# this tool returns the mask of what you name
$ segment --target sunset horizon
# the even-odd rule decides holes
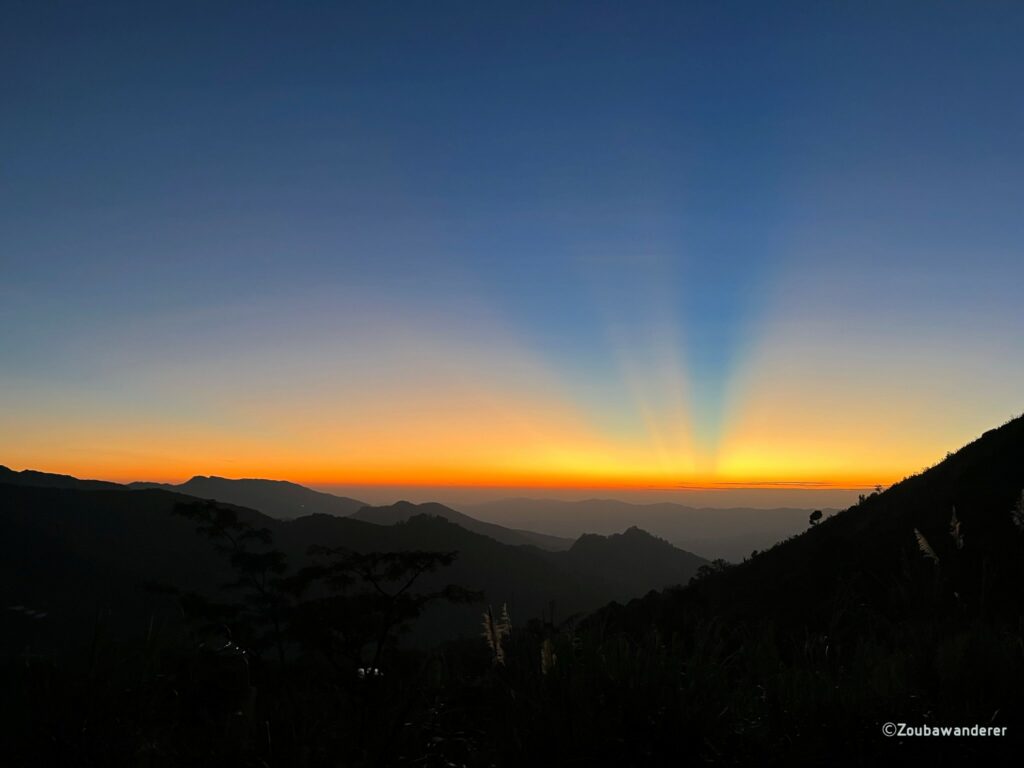
[[[952,452],[979,437],[983,429],[934,447],[918,446],[916,459],[896,468],[838,476],[824,472],[806,472],[800,480],[780,472],[788,465],[776,461],[772,464],[780,474],[743,474],[743,462],[737,462],[735,471],[722,470],[702,476],[665,471],[660,473],[611,467],[611,462],[590,461],[583,472],[571,461],[569,471],[559,471],[558,462],[540,461],[531,469],[505,468],[484,462],[471,469],[450,466],[368,465],[356,469],[327,466],[316,472],[317,459],[296,459],[260,462],[256,457],[247,465],[235,460],[212,456],[207,460],[169,458],[150,464],[120,458],[55,461],[48,460],[0,462],[15,470],[33,470],[120,483],[143,481],[176,484],[200,475],[235,479],[265,479],[292,482],[326,492],[359,497],[373,503],[388,503],[404,498],[417,501],[479,501],[516,497],[582,499],[607,497],[643,503],[672,501],[710,506],[848,506],[863,493],[887,486],[927,469]],[[831,457],[817,456],[817,465],[829,467]]]
[[[772,0],[303,0],[134,1],[0,0],[0,692],[0,765],[149,768],[660,768],[668,766],[1018,765],[1024,726],[1024,0]]]
[[[22,8],[14,17],[35,33],[7,41],[10,117],[5,123],[1,315],[10,330],[0,341],[0,462],[106,479],[179,480],[198,474],[281,478],[323,486],[667,487],[823,483],[842,489],[888,485],[923,468],[1021,410],[1024,374],[1022,219],[1014,190],[1023,172],[1019,107],[1001,95],[1016,92],[1012,27],[953,4],[909,39],[899,32],[915,11],[813,7],[737,12],[704,4],[584,12],[572,4],[546,12],[539,30],[529,9],[505,15],[464,8],[452,19],[419,6],[398,14],[359,3],[348,9],[177,12],[112,7],[94,12]]]

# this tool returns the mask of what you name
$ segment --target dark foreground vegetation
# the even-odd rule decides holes
[[[149,584],[174,610],[129,632],[111,630],[104,613],[67,640],[66,653],[37,655],[30,646],[7,653],[2,673],[6,765],[277,766],[769,765],[902,763],[906,765],[1017,764],[1024,719],[1024,419],[992,431],[937,466],[810,527],[807,532],[735,566],[705,565],[691,584],[566,620],[550,611],[524,617],[479,600],[475,584],[442,584],[460,557],[456,551],[353,552],[326,542],[298,565],[262,530],[223,505],[184,503],[177,506],[230,574],[217,598],[176,584]],[[468,604],[482,614],[480,636],[420,647],[401,641],[402,632],[434,604]],[[912,724],[1007,726],[1005,737],[887,738],[880,729],[888,721]]]

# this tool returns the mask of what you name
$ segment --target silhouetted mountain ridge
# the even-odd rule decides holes
[[[1013,525],[1011,511],[1024,490],[1024,416],[985,433],[932,468],[908,478],[743,563],[687,589],[662,593],[609,612],[637,629],[659,620],[666,632],[697,608],[724,618],[771,619],[784,627],[813,626],[825,621],[841,605],[854,612],[865,606],[896,619],[922,607],[901,598],[895,584],[934,581],[947,610],[984,610],[992,617],[1015,621],[1024,598],[1024,533]],[[923,555],[914,530],[920,531],[939,559],[937,564]],[[963,548],[958,548],[950,529],[955,507]]]
[[[567,550],[573,543],[571,539],[545,535],[526,530],[512,529],[492,523],[484,522],[446,506],[435,502],[416,504],[403,500],[387,506],[364,506],[350,517],[382,525],[391,525],[407,520],[413,516],[423,514],[442,517],[467,529],[487,536],[505,544],[518,545],[530,545],[553,551]]]
[[[113,490],[122,488],[125,486],[111,482],[96,480],[84,480],[68,475],[49,473],[26,469],[27,470],[15,471],[0,464],[0,483],[23,486],[78,489],[89,490]]]
[[[641,593],[652,584],[660,584],[664,587],[685,584],[707,560],[681,549],[633,525],[622,533],[603,536],[596,534],[585,534],[577,540],[566,554],[572,568],[596,583],[603,583],[616,600],[624,599],[628,593]],[[614,583],[608,583],[609,574],[615,574]]]
[[[155,612],[172,621],[175,614],[167,600],[147,594],[142,588],[145,582],[163,582],[206,593],[231,580],[231,572],[206,539],[196,534],[192,522],[171,514],[177,503],[195,503],[196,498],[163,489],[85,489],[0,485],[0,599],[3,605],[30,605],[48,613],[47,623],[57,631],[87,625],[101,609],[114,625],[142,630],[147,616]],[[293,567],[301,567],[311,544],[342,547],[358,552],[422,550],[459,552],[454,565],[423,577],[423,588],[440,588],[450,583],[485,592],[488,600],[510,604],[523,619],[540,615],[553,601],[560,615],[590,611],[613,599],[626,599],[672,583],[684,583],[703,562],[687,553],[661,561],[660,567],[630,562],[626,553],[602,563],[578,552],[549,552],[530,545],[508,545],[460,526],[444,517],[418,514],[388,526],[322,513],[282,521],[243,507],[233,506],[241,518],[272,533],[275,547],[286,553]],[[476,634],[480,607],[437,605],[417,625],[418,637],[435,639]],[[8,636],[9,648],[19,648],[25,638],[15,632]],[[428,509],[450,511],[439,504]]]
[[[632,503],[614,499],[596,498],[579,501],[547,499],[511,498],[469,505],[464,508],[476,518],[497,524],[575,539],[585,532],[611,534],[633,525],[667,540],[676,546],[709,558],[721,558],[738,562],[755,550],[764,549],[803,529],[811,509],[783,507],[770,509],[693,507],[672,502]],[[825,508],[826,516],[833,511]]]
[[[210,499],[258,510],[272,517],[287,520],[310,514],[319,513],[347,516],[364,506],[364,502],[314,490],[298,484],[286,481],[251,478],[231,479],[215,476],[198,475],[179,485],[141,482],[130,483],[127,487],[132,489],[155,488],[174,491],[205,499]]]

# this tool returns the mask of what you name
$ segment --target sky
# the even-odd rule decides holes
[[[801,490],[812,503],[900,480],[1024,410],[1024,5],[1011,2],[646,2],[46,3],[1,1],[0,22],[0,464],[109,479],[180,481],[196,474],[282,478],[374,497],[470,488],[482,494],[704,495],[766,503]]]

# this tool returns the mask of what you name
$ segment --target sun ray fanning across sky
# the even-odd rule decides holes
[[[908,7],[654,2],[638,7],[569,3],[540,11],[528,2],[498,13],[475,4],[412,4],[399,14],[378,3],[349,3],[300,12],[291,7],[17,4],[0,31],[5,119],[0,122],[0,323],[0,463],[114,479],[179,479],[192,474],[268,476],[339,485],[642,489],[857,488],[899,479],[1024,408],[1023,258],[1024,121],[1020,7],[941,4],[923,27]]]

